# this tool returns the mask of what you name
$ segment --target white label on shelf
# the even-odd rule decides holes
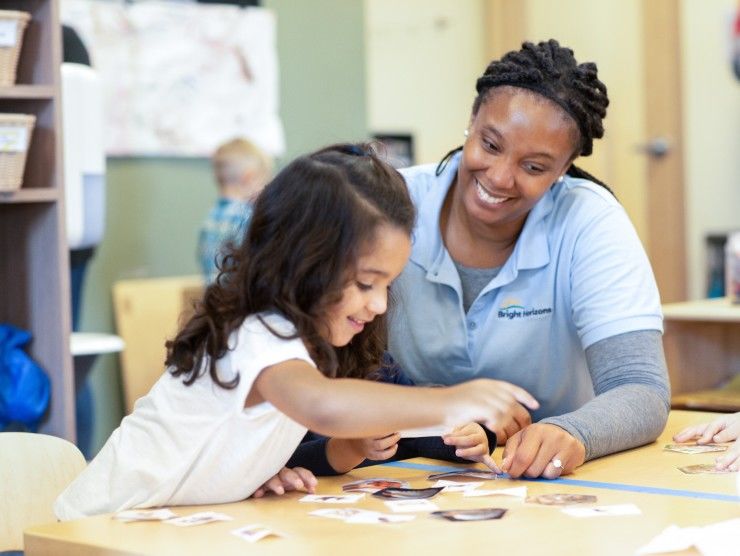
[[[17,37],[17,31],[18,25],[16,20],[8,19],[0,20],[0,47],[13,47],[16,45]]]
[[[0,152],[26,152],[28,141],[28,131],[26,127],[22,126],[0,126]]]

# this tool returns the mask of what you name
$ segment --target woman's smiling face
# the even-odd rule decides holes
[[[472,117],[458,172],[455,195],[462,204],[469,220],[479,222],[489,227],[510,227],[517,233],[521,229],[528,213],[554,182],[567,170],[575,155],[579,133],[575,121],[553,102],[533,92],[524,89],[506,86],[492,91]]]

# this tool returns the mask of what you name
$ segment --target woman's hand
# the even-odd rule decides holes
[[[533,424],[516,433],[507,440],[503,455],[502,469],[515,479],[522,476],[529,478],[541,477],[553,479],[570,473],[585,461],[585,446],[565,430],[555,425],[547,424]]]
[[[451,445],[456,447],[455,455],[469,460],[482,463],[498,474],[502,472],[490,456],[490,451],[487,436],[482,426],[477,423],[471,423],[459,427],[441,437],[446,445]]]
[[[317,480],[313,474],[308,470],[302,467],[298,467],[291,469],[284,467],[281,471],[266,482],[252,494],[251,498],[259,498],[271,493],[278,495],[282,495],[291,491],[302,491],[314,494]]]

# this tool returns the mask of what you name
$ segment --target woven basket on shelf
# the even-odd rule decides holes
[[[4,10],[0,10],[0,25],[11,25],[15,23],[14,44],[0,44],[0,86],[11,86],[15,84],[17,66],[19,58],[24,31],[27,24],[31,17],[29,13],[18,11]],[[13,33],[0,35],[0,37],[13,38]]]
[[[22,114],[0,113],[0,192],[15,190],[22,186],[26,158],[36,117],[28,114]]]

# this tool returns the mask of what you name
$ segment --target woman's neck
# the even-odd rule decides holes
[[[453,260],[465,266],[473,268],[490,268],[503,266],[513,251],[524,224],[524,221],[510,225],[487,225],[469,218],[460,198],[456,193],[456,184],[453,183],[445,199],[440,215],[440,229],[444,243]]]

